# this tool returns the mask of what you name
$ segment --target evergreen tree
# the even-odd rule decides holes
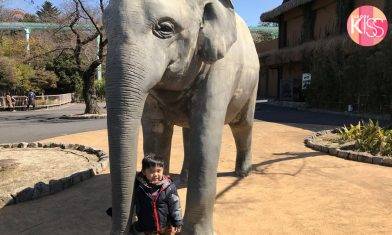
[[[28,14],[28,13],[24,15],[23,19],[18,20],[21,22],[31,22],[35,23],[39,21],[37,18],[37,16],[33,14]]]
[[[55,22],[60,14],[60,12],[51,2],[47,1],[45,1],[42,6],[41,9],[36,12],[41,22]]]

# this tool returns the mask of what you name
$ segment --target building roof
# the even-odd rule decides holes
[[[281,4],[281,5],[274,9],[270,11],[263,13],[260,18],[262,22],[278,22],[277,17],[290,10],[298,7],[305,4],[314,1],[312,0],[290,0],[288,1]]]
[[[304,60],[304,55],[311,53],[315,50],[321,50],[325,52],[336,48],[336,45],[341,45],[344,54],[349,54],[362,49],[350,39],[348,35],[338,35],[333,37],[304,43],[295,47],[284,48],[276,49],[260,53],[259,57],[263,65],[268,65],[268,66],[281,64],[293,62],[300,62]]]

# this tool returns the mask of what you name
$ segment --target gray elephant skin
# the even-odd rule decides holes
[[[130,226],[130,215],[135,175],[139,126],[142,121],[144,140],[144,152],[159,152],[169,162],[173,124],[183,127],[185,154],[182,178],[188,177],[188,189],[182,234],[213,234],[213,210],[216,192],[216,178],[223,126],[229,124],[235,140],[237,151],[235,171],[239,176],[246,176],[251,168],[251,145],[253,120],[259,73],[259,62],[255,47],[248,28],[242,19],[235,13],[230,0],[111,0],[105,12],[105,22],[108,38],[106,84],[109,146],[113,213],[111,234],[127,234]]]

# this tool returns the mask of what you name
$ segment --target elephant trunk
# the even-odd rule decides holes
[[[108,67],[106,73],[106,77],[107,81],[106,86],[107,106],[108,120],[107,118],[109,147],[112,194],[112,229],[111,234],[127,234],[129,229],[130,216],[135,178],[137,159],[138,133],[144,105],[147,94],[144,83],[145,83],[144,69],[140,67],[140,63],[133,63],[129,61],[129,54],[124,56],[124,51],[130,51],[122,46],[115,45],[111,48],[109,43],[108,52]]]

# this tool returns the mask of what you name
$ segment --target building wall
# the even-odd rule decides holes
[[[302,101],[302,62],[296,62],[298,63],[282,64],[275,64],[269,67],[267,72],[268,76],[264,76],[264,80],[262,84],[263,88],[263,97],[278,97],[282,100]],[[312,9],[315,11],[314,40],[318,40],[338,34],[337,9],[337,0],[316,0],[313,4]],[[280,18],[280,23],[285,25],[280,30],[285,29],[286,33],[285,40],[279,39],[287,43],[283,46],[281,44],[281,48],[288,47],[294,47],[300,45],[304,19],[302,7],[298,7],[283,14]],[[372,5],[384,10],[386,0],[355,0],[355,8],[364,5]],[[271,48],[271,44],[260,46],[260,52],[269,50]],[[279,82],[279,74],[277,68],[279,66],[281,73],[281,77]],[[281,31],[279,37],[283,37],[284,36]]]
[[[276,69],[269,69],[268,81],[267,90],[267,97],[272,98],[277,98],[278,90],[278,70]]]
[[[270,98],[274,99],[278,98],[278,70],[279,69],[275,68],[262,67],[262,70],[260,70],[258,93],[257,98],[259,99]]]
[[[301,36],[303,20],[303,17],[301,16],[287,21],[287,46],[290,47],[296,46],[301,44]]]
[[[286,33],[287,41],[286,46],[290,47],[299,45],[301,42],[301,36],[303,21],[303,13],[302,8],[297,8],[292,10],[291,10],[285,14],[283,19],[286,23]]]
[[[278,39],[273,39],[275,40],[268,41],[264,41],[256,44],[257,53],[260,54],[269,51],[273,50],[278,49]]]
[[[302,77],[302,67],[301,63],[291,63],[289,64],[284,64],[282,67],[283,71],[282,79],[280,82],[280,99],[283,100],[295,101],[299,101],[300,97],[299,98],[299,93],[301,93]]]
[[[338,32],[337,17],[337,2],[342,0],[315,0],[312,7],[316,14],[314,30],[314,39],[317,40],[328,37],[337,33]],[[280,32],[279,38],[285,37],[282,47],[291,47],[296,46],[301,44],[301,39],[303,26],[303,22],[308,19],[304,19],[303,12],[303,6],[301,6],[284,13],[280,22],[281,26],[285,32]],[[355,0],[355,7],[363,5],[372,5],[377,7],[383,10],[385,5],[385,0]]]
[[[316,14],[314,29],[314,39],[317,40],[324,38],[325,38],[336,33],[337,31],[337,15],[336,8],[337,10],[337,5],[336,1],[332,0],[319,0],[314,3],[313,8]]]

